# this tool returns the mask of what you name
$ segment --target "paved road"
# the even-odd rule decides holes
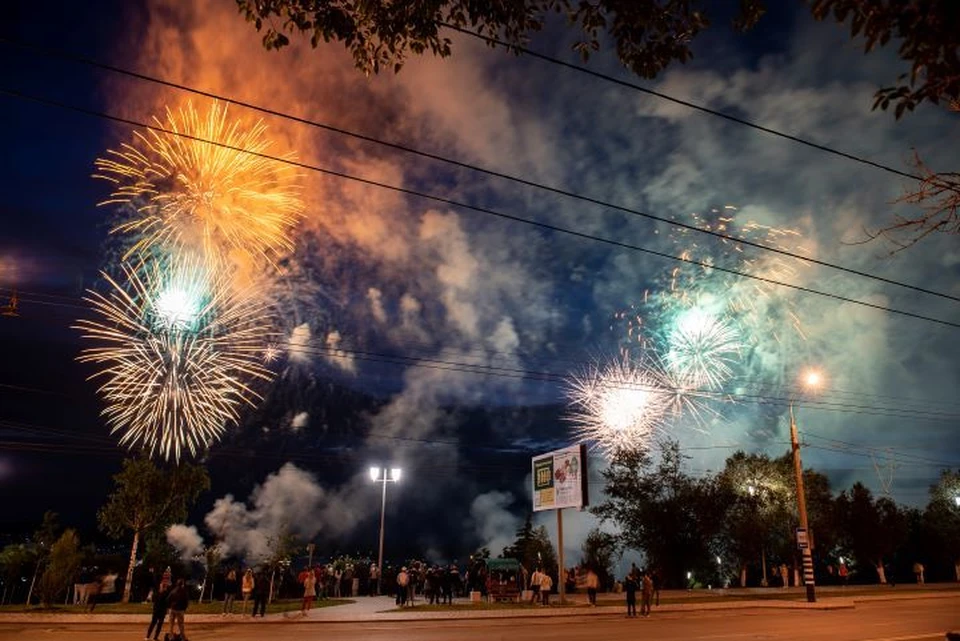
[[[283,620],[261,623],[241,622],[220,624],[188,625],[188,635],[192,641],[223,639],[230,641],[250,641],[319,638],[349,641],[503,641],[561,641],[635,639],[640,638],[662,641],[756,641],[769,639],[807,641],[923,641],[943,640],[945,630],[960,629],[960,597],[922,600],[861,603],[854,609],[826,611],[796,610],[732,610],[725,612],[656,613],[648,619],[632,619],[604,614],[585,616],[538,619],[385,622],[377,623],[307,623]],[[144,626],[124,624],[0,624],[0,641],[123,641],[142,638]]]

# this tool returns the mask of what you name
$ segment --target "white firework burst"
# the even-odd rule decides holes
[[[274,374],[260,364],[271,334],[266,309],[253,292],[236,292],[223,275],[210,274],[200,261],[173,260],[134,267],[122,263],[125,285],[104,274],[111,288],[107,295],[90,290],[86,299],[100,318],[79,320],[74,326],[100,345],[84,349],[77,360],[97,364],[102,368],[91,377],[104,380],[99,390],[106,403],[103,413],[114,433],[121,432],[120,443],[130,448],[141,448],[150,455],[178,460],[186,449],[193,457],[220,438],[229,424],[239,422],[241,407],[260,399],[251,383],[271,380]]]

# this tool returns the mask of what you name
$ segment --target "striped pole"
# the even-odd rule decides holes
[[[794,419],[793,405],[791,402],[790,409],[791,440],[797,491],[798,510],[800,519],[800,526],[807,535],[806,545],[802,548],[803,560],[803,572],[806,589],[807,601],[812,603],[816,601],[813,564],[810,547],[808,521],[805,496],[800,448],[796,423]]]

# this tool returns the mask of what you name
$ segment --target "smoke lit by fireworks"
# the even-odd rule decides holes
[[[78,360],[97,364],[102,369],[92,377],[105,380],[99,389],[107,404],[103,412],[114,433],[121,432],[120,443],[168,459],[179,459],[185,450],[194,456],[220,438],[228,424],[238,422],[240,407],[259,398],[251,383],[271,380],[272,373],[260,365],[271,327],[263,305],[249,295],[236,293],[222,277],[211,273],[197,261],[177,260],[164,263],[157,261],[138,270],[123,263],[125,286],[104,274],[111,288],[107,296],[91,290],[87,299],[100,319],[76,322],[84,337],[98,341],[99,346],[83,349]]]
[[[219,261],[232,254],[265,259],[271,262],[292,249],[290,230],[302,213],[303,205],[297,186],[297,172],[289,165],[263,156],[270,147],[262,121],[250,125],[228,120],[226,107],[215,102],[204,115],[189,104],[175,111],[167,109],[165,121],[154,117],[155,129],[135,133],[133,144],[123,144],[120,150],[108,150],[107,157],[96,160],[97,177],[114,183],[114,192],[102,205],[117,204],[128,205],[129,218],[112,231],[132,234],[135,240],[123,259],[139,252],[147,254],[159,247],[165,254],[186,247],[202,250],[208,260]]]
[[[669,237],[675,247],[674,251],[683,258],[695,260],[708,266],[690,265],[673,268],[667,280],[654,295],[661,306],[684,309],[689,307],[705,295],[715,297],[723,301],[725,313],[750,329],[747,334],[754,337],[768,335],[779,343],[787,337],[785,329],[792,328],[794,335],[802,339],[806,338],[801,321],[792,304],[793,298],[773,283],[752,280],[715,270],[711,266],[737,270],[781,282],[796,283],[809,263],[801,259],[756,249],[742,244],[741,239],[786,251],[802,256],[808,253],[797,230],[772,227],[753,221],[742,223],[735,217],[736,207],[726,206],[723,211],[713,209],[709,215],[693,214],[692,224],[701,229],[726,235],[732,239],[705,237],[689,229],[675,228]]]

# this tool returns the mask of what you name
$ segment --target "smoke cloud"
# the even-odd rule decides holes
[[[188,561],[203,553],[205,549],[203,539],[196,527],[182,524],[174,524],[167,529],[166,536],[167,542],[176,549],[184,561]]]
[[[288,462],[253,489],[246,503],[239,501],[229,494],[215,501],[214,506],[204,519],[207,529],[222,546],[224,554],[241,557],[252,563],[262,562],[270,558],[282,537],[290,535],[302,540],[309,540],[319,534],[338,536],[352,530],[360,514],[348,508],[349,495],[344,492],[329,492],[318,483],[314,475]]]

